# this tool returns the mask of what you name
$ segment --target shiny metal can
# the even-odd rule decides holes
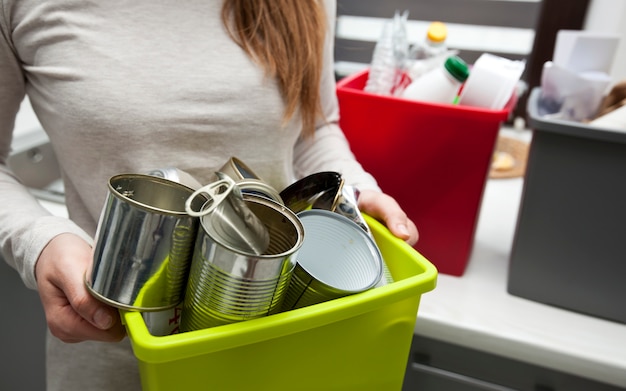
[[[182,302],[199,222],[198,218],[186,214],[185,203],[194,190],[179,183],[150,175],[136,174],[121,174],[110,178],[108,185],[108,195],[99,220],[91,270],[86,273],[86,286],[96,298],[118,308],[141,311],[159,311],[173,307]],[[198,197],[195,201],[199,208],[206,200]]]
[[[232,178],[240,188],[243,193],[260,195],[282,204],[284,203],[278,191],[264,181],[247,165],[243,161],[236,157],[232,157],[217,171]]]
[[[180,331],[180,321],[182,310],[182,301],[181,303],[173,307],[164,310],[156,311],[142,312],[142,317],[149,333],[154,336],[164,336],[178,334]]]
[[[304,230],[300,221],[294,213],[285,206],[261,196],[243,194],[244,200],[247,206],[265,225],[270,238],[269,246],[263,254],[257,254],[246,248],[239,248],[226,238],[220,237],[220,230],[216,230],[212,224],[211,215],[206,215],[200,218],[201,227],[199,228],[181,316],[181,332],[207,328],[265,316],[279,311],[296,262],[295,255],[303,242]]]
[[[319,209],[301,211],[297,215],[303,224],[306,234],[305,240],[298,254],[298,260],[283,303],[282,310],[286,311],[303,307],[358,293],[376,287],[383,275],[383,261],[381,253],[373,239],[357,224],[346,217],[331,211]]]

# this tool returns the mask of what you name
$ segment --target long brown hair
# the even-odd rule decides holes
[[[310,135],[314,133],[316,119],[321,113],[319,86],[323,62],[323,48],[326,29],[323,5],[317,0],[224,0],[222,11],[222,20],[227,30],[235,42],[242,47],[249,56],[263,67],[267,76],[276,78],[286,105],[284,120],[288,120],[299,110],[302,119],[304,135]]]

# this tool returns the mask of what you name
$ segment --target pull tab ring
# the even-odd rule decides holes
[[[211,213],[215,207],[227,197],[233,189],[236,183],[228,176],[224,176],[219,180],[198,189],[186,200],[185,207],[187,214],[193,217],[200,217]],[[201,210],[197,211],[192,208],[192,204],[195,199],[201,195],[207,195],[208,200],[204,207]]]

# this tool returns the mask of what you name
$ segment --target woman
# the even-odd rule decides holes
[[[140,388],[136,364],[117,311],[93,299],[83,287],[84,273],[90,263],[93,238],[110,177],[120,172],[145,172],[167,166],[179,167],[203,183],[232,156],[237,156],[274,187],[281,190],[296,179],[315,172],[330,170],[341,172],[348,183],[361,189],[359,208],[386,223],[392,232],[412,244],[417,240],[417,230],[394,200],[380,192],[375,181],[355,160],[337,124],[338,112],[332,66],[334,2],[275,0],[209,0],[180,3],[166,1],[0,0],[0,195],[0,243],[5,259],[19,272],[27,287],[39,291],[50,332],[47,339],[47,385],[49,390],[132,390]],[[5,167],[15,116],[26,93],[52,143],[62,169],[70,220],[49,215]]]

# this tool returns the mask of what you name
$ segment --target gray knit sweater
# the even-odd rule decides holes
[[[106,195],[108,179],[117,173],[143,172],[172,165],[188,172],[205,184],[232,155],[240,158],[262,178],[280,190],[296,179],[314,172],[332,170],[343,173],[348,182],[363,188],[378,188],[375,181],[355,160],[337,123],[338,111],[332,67],[332,49],[335,1],[326,1],[329,21],[321,95],[327,122],[320,121],[314,140],[300,139],[301,124],[297,116],[285,125],[282,121],[284,104],[274,80],[265,78],[263,73],[227,35],[220,20],[221,1],[217,0],[175,2],[159,0],[118,1],[50,0],[0,0],[0,200],[0,247],[7,262],[19,272],[27,287],[35,289],[34,268],[38,255],[51,238],[63,232],[73,232],[91,242]],[[49,215],[4,166],[10,150],[15,116],[26,93],[54,147],[63,173],[70,220]],[[48,385],[50,390],[125,390],[139,388],[135,362],[126,340],[120,344],[86,343],[67,345],[48,337]]]

